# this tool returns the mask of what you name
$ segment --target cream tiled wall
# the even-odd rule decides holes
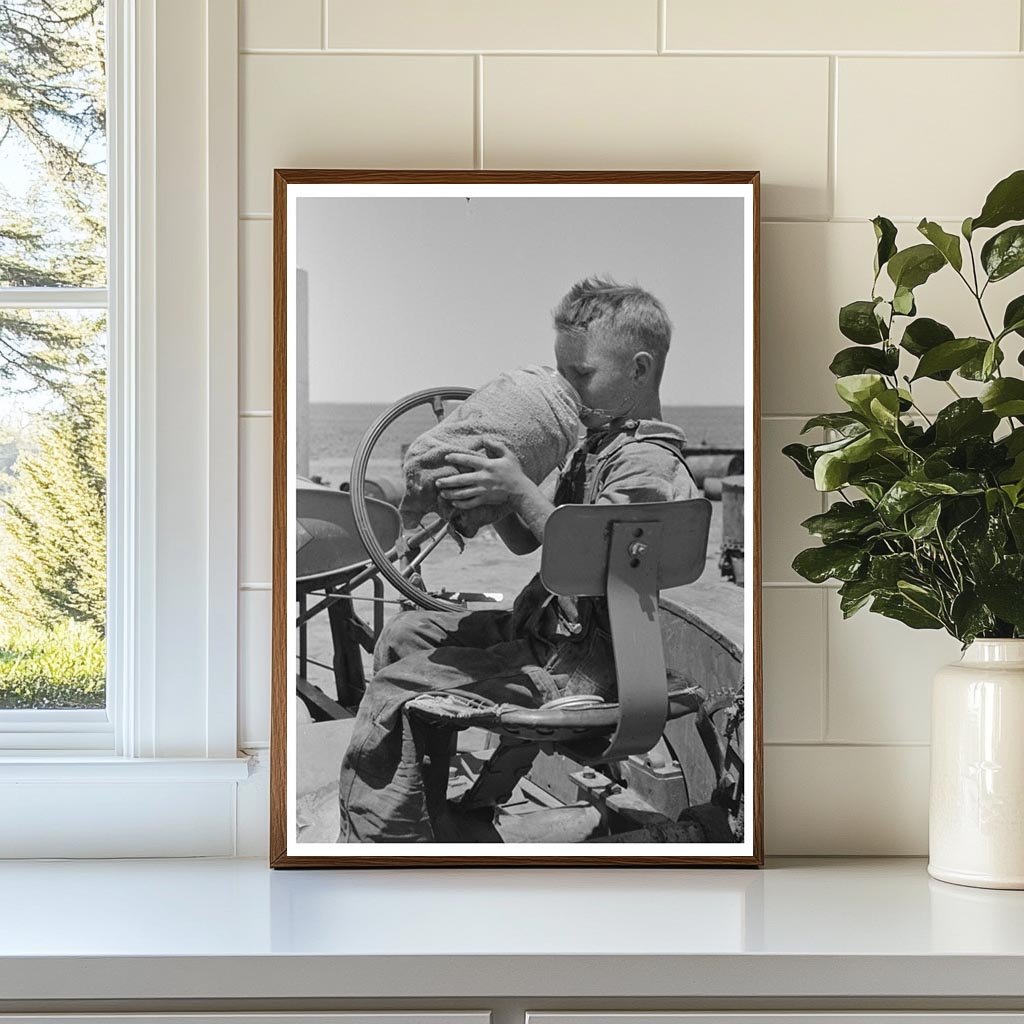
[[[866,219],[880,212],[897,221],[905,238],[922,215],[954,224],[974,212],[989,185],[1024,162],[1024,80],[1020,0],[978,0],[974,3],[865,0],[854,7],[795,0],[760,6],[741,0],[558,0],[240,0],[241,508],[241,736],[244,747],[266,746],[269,710],[271,175],[274,166],[759,169],[762,173],[762,377],[764,641],[767,848],[769,853],[924,853],[927,844],[928,684],[935,667],[957,656],[956,642],[864,614],[844,623],[833,590],[805,585],[788,566],[805,538],[797,523],[823,505],[778,453],[808,415],[834,406],[827,364],[840,342],[834,324],[839,305],[865,295],[871,276],[872,230]],[[920,311],[945,321],[973,326],[971,306],[951,275],[939,275],[918,291]],[[925,404],[944,404],[942,390],[934,390]]]

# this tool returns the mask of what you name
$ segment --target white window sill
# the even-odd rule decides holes
[[[0,760],[0,860],[180,857],[231,857],[242,849],[253,851],[263,845],[253,838],[253,820],[265,820],[265,814],[258,814],[269,800],[264,779],[250,779],[250,759],[245,757],[196,758],[192,757],[135,758],[78,753],[6,753]],[[245,841],[239,842],[240,829],[244,824]],[[239,819],[240,805],[246,813]]]
[[[251,759],[247,757],[227,758],[130,758],[107,755],[88,755],[80,751],[6,754],[0,757],[0,783],[41,782],[141,782],[149,780],[156,782],[240,782],[249,777]]]

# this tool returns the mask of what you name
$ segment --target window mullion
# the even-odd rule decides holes
[[[31,288],[0,287],[0,308],[37,309],[106,309],[108,304],[108,288],[47,287]]]

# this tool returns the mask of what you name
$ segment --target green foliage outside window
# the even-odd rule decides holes
[[[106,387],[103,315],[0,307],[0,708],[102,707],[105,701]],[[106,66],[103,0],[3,0],[0,4],[0,302],[5,288],[99,288],[106,284]]]

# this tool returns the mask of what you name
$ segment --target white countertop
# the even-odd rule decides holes
[[[1024,997],[1024,894],[954,887],[928,878],[922,859],[777,859],[763,869],[546,869],[270,871],[261,860],[217,860],[69,862],[8,862],[0,864],[0,1000],[173,998],[185,991],[194,998],[391,997],[631,996],[744,997],[772,996]]]

